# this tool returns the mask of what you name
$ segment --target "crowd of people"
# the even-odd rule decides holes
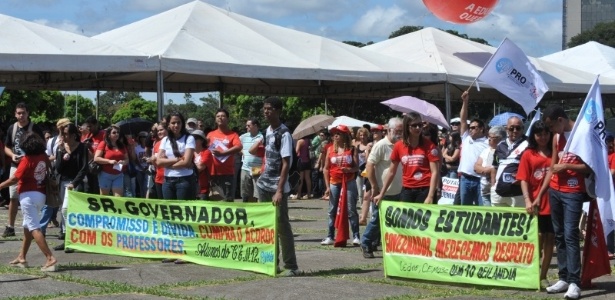
[[[60,200],[68,189],[98,194],[158,199],[235,201],[237,190],[242,202],[269,201],[280,207],[278,228],[284,266],[289,276],[298,274],[293,235],[288,215],[288,200],[318,198],[329,201],[327,233],[321,245],[335,244],[335,225],[340,199],[346,201],[352,244],[361,247],[364,258],[373,258],[380,241],[378,205],[381,201],[398,201],[415,203],[436,204],[440,196],[442,177],[456,178],[460,183],[454,204],[469,205],[519,207],[538,217],[542,258],[540,279],[548,292],[566,292],[566,297],[573,299],[580,297],[580,253],[579,244],[582,203],[589,199],[584,187],[584,176],[592,171],[575,154],[562,152],[574,124],[560,106],[550,106],[544,111],[542,120],[533,123],[526,137],[523,119],[510,117],[505,126],[488,127],[481,119],[469,119],[468,105],[469,97],[467,92],[462,95],[462,106],[458,117],[451,120],[449,131],[425,122],[418,112],[391,118],[386,124],[373,127],[366,125],[355,130],[342,124],[293,141],[290,130],[280,121],[284,103],[274,96],[264,100],[263,113],[269,125],[264,129],[255,118],[245,120],[245,133],[240,135],[229,127],[229,112],[220,107],[215,115],[216,130],[206,131],[201,121],[173,112],[152,126],[151,132],[139,132],[136,136],[113,125],[101,130],[95,117],[90,117],[80,126],[67,119],[58,120],[53,130],[44,131],[30,120],[26,104],[18,103],[15,113],[17,121],[7,129],[4,145],[8,172],[0,189],[8,188],[9,220],[2,237],[15,235],[15,220],[18,204],[23,208],[25,237],[21,253],[11,264],[17,266],[25,266],[27,250],[34,239],[47,258],[46,270],[53,270],[56,262],[44,239],[47,226],[60,226],[62,239],[65,231],[67,200],[58,209],[44,206],[45,173],[48,169],[60,178]],[[555,244],[560,279],[551,286],[545,279]],[[71,251],[61,244],[55,250]],[[366,225],[364,234],[360,235],[360,225]]]

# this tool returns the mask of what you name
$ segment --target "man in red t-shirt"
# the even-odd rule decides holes
[[[575,122],[569,119],[563,108],[558,105],[550,105],[543,113],[542,119],[547,127],[554,135],[551,167],[546,177],[551,179],[544,183],[549,185],[549,195],[557,255],[559,274],[559,281],[546,289],[548,293],[557,293],[566,292],[565,299],[578,299],[581,292],[580,288],[581,262],[579,241],[580,237],[579,222],[583,213],[583,202],[589,200],[584,183],[585,177],[591,170],[576,154],[562,152],[574,126]]]
[[[209,149],[213,156],[213,162],[211,170],[211,186],[210,190],[216,190],[225,201],[230,202],[234,202],[234,176],[235,171],[234,166],[235,158],[235,154],[240,152],[243,148],[237,133],[231,130],[228,125],[229,121],[229,113],[225,109],[221,108],[216,111],[215,120],[218,128],[208,133],[207,137],[209,145]]]
[[[104,140],[105,131],[99,129],[99,125],[97,119],[93,116],[89,116],[84,123],[83,130],[81,133],[81,142],[85,144],[88,148],[90,152],[89,159],[93,159],[94,155],[99,143],[103,142]],[[87,185],[86,192],[93,194],[98,194],[100,193],[98,181],[98,177],[99,176],[87,173]]]

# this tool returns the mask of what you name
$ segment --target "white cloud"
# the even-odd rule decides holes
[[[386,37],[393,31],[404,25],[407,20],[405,10],[395,5],[391,6],[393,7],[385,8],[378,6],[371,9],[364,14],[357,20],[352,29],[353,33],[358,36],[365,37],[383,36]]]
[[[542,0],[538,1],[534,0],[502,0],[496,7],[495,12],[505,14],[514,14],[523,13],[537,15],[535,14],[558,12],[562,13],[562,0]]]

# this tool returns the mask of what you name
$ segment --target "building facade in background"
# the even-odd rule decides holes
[[[566,49],[571,38],[585,31],[592,29],[598,23],[615,21],[615,0],[563,0],[563,28],[562,49]]]

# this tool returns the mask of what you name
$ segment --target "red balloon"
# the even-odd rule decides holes
[[[499,0],[423,0],[423,2],[428,9],[437,17],[442,20],[454,23],[464,24],[472,23],[480,20],[487,16],[495,7],[498,1]]]

